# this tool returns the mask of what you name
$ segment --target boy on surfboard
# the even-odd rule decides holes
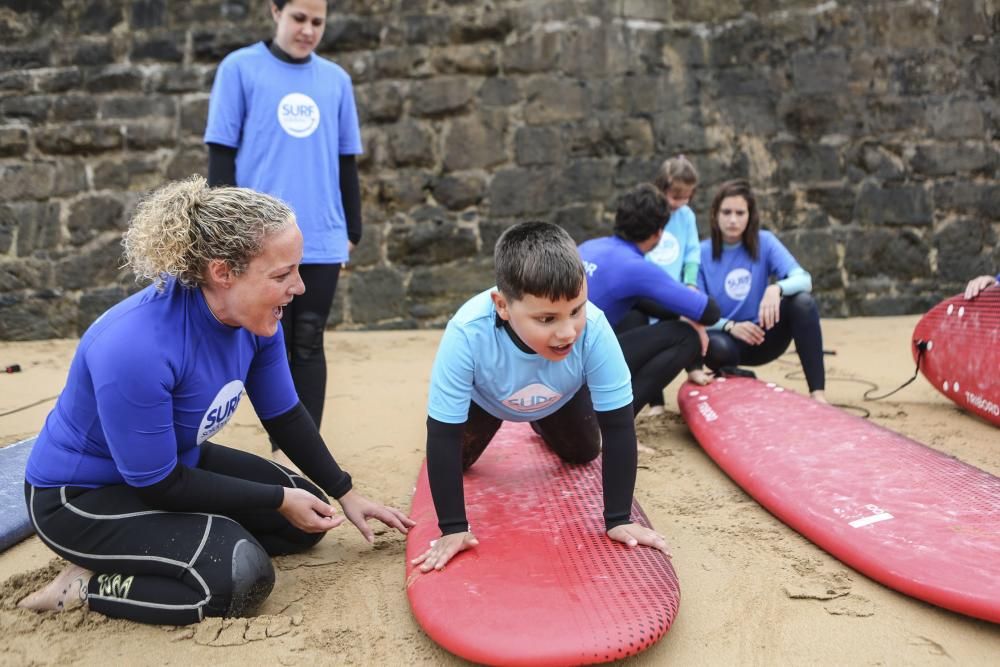
[[[560,227],[546,222],[525,222],[509,228],[496,242],[494,258],[497,285],[469,299],[448,323],[436,356],[429,391],[427,430],[427,472],[442,536],[412,562],[423,572],[442,569],[456,554],[479,544],[466,519],[462,473],[476,462],[504,421],[528,421],[546,444],[567,463],[584,464],[603,454],[604,524],[608,538],[631,546],[646,545],[669,554],[664,538],[653,530],[633,523],[630,516],[637,461],[630,373],[611,327],[601,311],[588,303],[584,267],[572,238]]]

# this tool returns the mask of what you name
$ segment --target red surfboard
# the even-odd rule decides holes
[[[580,665],[607,662],[636,654],[658,641],[671,626],[679,606],[679,584],[670,560],[654,548],[631,548],[609,540],[604,532],[601,459],[586,465],[567,465],[548,449],[527,424],[505,423],[477,463],[466,473],[464,479],[467,516],[480,545],[457,556],[440,572],[422,573],[408,562],[425,551],[440,534],[424,465],[419,474],[410,515],[416,521],[407,538],[407,593],[414,617],[429,636],[447,650],[472,662],[496,665]],[[634,521],[649,527],[648,519],[634,500],[631,513]]]
[[[1000,287],[990,287],[973,300],[967,300],[961,294],[942,301],[923,316],[916,326],[912,338],[912,349],[915,361],[923,353],[919,361],[920,369],[931,384],[948,398],[966,410],[1000,426]]]
[[[846,564],[882,584],[913,597],[966,615],[1000,623],[1000,478],[874,424],[775,385],[744,378],[724,378],[702,388],[685,382],[677,397],[684,418],[702,447],[739,486],[779,519]]]

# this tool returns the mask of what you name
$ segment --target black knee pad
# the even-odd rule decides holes
[[[244,539],[239,541],[233,549],[232,560],[232,590],[229,607],[224,615],[228,617],[241,617],[254,610],[267,598],[274,586],[275,578],[273,566],[269,556],[256,542]]]
[[[323,352],[323,340],[326,322],[316,313],[307,312],[295,319],[292,346],[293,356],[305,360]]]

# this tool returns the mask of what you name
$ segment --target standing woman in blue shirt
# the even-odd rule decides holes
[[[219,66],[212,89],[205,139],[209,149],[209,184],[248,187],[277,197],[291,205],[306,242],[300,271],[306,291],[285,314],[282,325],[295,388],[318,428],[321,423],[328,376],[322,339],[342,266],[361,237],[361,197],[355,156],[362,152],[359,124],[350,77],[340,66],[315,54],[326,26],[327,0],[271,0],[271,11],[276,27],[274,39],[237,50],[226,57]]]
[[[811,277],[772,232],[761,230],[756,200],[748,181],[735,179],[720,186],[711,206],[710,219],[711,239],[702,242],[699,288],[718,302],[722,315],[709,333],[709,347],[705,363],[712,369],[740,365],[763,365],[781,356],[793,340],[805,374],[810,394],[815,400],[825,403],[825,374],[820,323],[818,308],[811,294]]]

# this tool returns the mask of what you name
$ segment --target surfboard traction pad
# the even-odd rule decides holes
[[[34,532],[29,520],[24,497],[24,478],[26,462],[36,440],[32,438],[0,448],[0,553],[23,540]]]
[[[966,300],[962,294],[946,299],[927,312],[914,329],[911,345],[914,360],[919,356],[918,342],[927,344],[921,363],[921,371],[930,384],[946,397],[966,410],[1000,426],[1000,287],[990,287],[972,300]]]
[[[677,398],[683,416],[702,447],[732,480],[775,516],[839,560],[876,581],[905,594],[956,612],[1000,624],[1000,478],[868,421],[769,383],[740,378],[727,378],[704,387],[684,383]]]
[[[661,552],[647,547],[631,548],[608,539],[604,530],[601,458],[583,466],[563,463],[526,424],[505,423],[479,460],[465,475],[465,495],[469,525],[481,544],[456,556],[442,571],[423,574],[408,562],[425,551],[440,534],[427,480],[426,462],[418,475],[411,516],[417,523],[407,538],[407,592],[414,616],[429,636],[446,649],[463,658],[485,664],[522,665],[585,665],[611,661],[637,654],[657,642],[667,632],[679,609],[679,584],[671,562]],[[633,499],[632,520],[640,525],[651,526],[639,505]]]

